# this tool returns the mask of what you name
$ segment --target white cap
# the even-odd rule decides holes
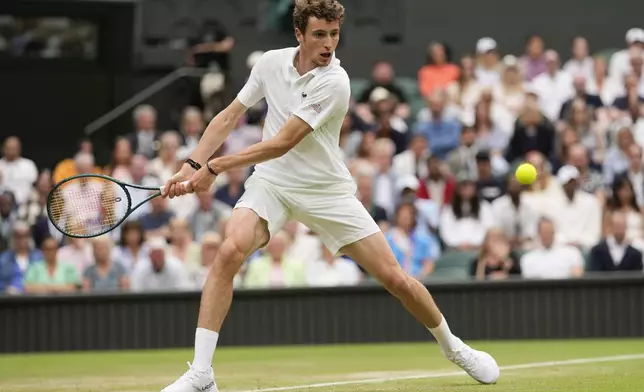
[[[166,249],[168,245],[166,239],[162,237],[152,237],[147,240],[147,244],[149,248],[149,250],[164,250]]]
[[[370,102],[379,102],[379,101],[387,99],[390,95],[390,93],[386,88],[382,87],[376,87],[372,92],[369,97]]]
[[[644,43],[644,30],[640,28],[631,28],[631,29],[627,31],[625,38],[626,42],[630,44],[637,42]]]
[[[495,40],[489,37],[485,37],[480,39],[479,39],[476,45],[476,49],[477,53],[482,54],[496,49],[497,48],[497,44]]]
[[[580,174],[577,168],[571,165],[566,165],[558,170],[557,177],[561,184],[566,184],[572,180],[579,178]]]
[[[517,67],[518,65],[518,59],[513,55],[505,55],[503,59],[503,64],[507,67]]]
[[[419,181],[415,176],[411,175],[400,177],[396,183],[396,186],[397,192],[401,192],[406,188],[413,189],[411,190],[417,191],[419,187]]]

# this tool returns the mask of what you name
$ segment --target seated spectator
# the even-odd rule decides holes
[[[9,244],[9,240],[13,231],[13,225],[18,219],[18,215],[14,207],[15,205],[15,201],[12,193],[8,191],[0,192],[0,252],[6,250]]]
[[[199,205],[197,210],[188,218],[190,229],[192,232],[196,241],[201,241],[201,236],[206,232],[218,227],[221,222],[229,218],[232,212],[232,208],[228,204],[215,200],[211,191],[206,192],[201,192],[197,194]]]
[[[168,291],[189,290],[191,288],[186,269],[182,262],[171,256],[165,239],[160,237],[155,237],[148,240],[149,252],[149,259],[136,264],[131,276],[131,290],[135,292],[152,291]]]
[[[637,203],[634,189],[632,184],[626,176],[618,176],[615,180],[612,186],[611,198],[607,201],[604,214],[603,225],[603,232],[604,236],[610,236],[610,216],[616,212],[621,212],[625,217],[627,224],[627,230],[626,234],[628,242],[639,249],[644,249],[644,220],[643,211]]]
[[[395,192],[395,176],[391,166],[393,157],[395,150],[394,143],[388,139],[381,138],[376,140],[373,150],[373,162],[376,166],[376,172],[373,179],[374,199],[374,203],[384,208],[389,216],[392,215],[396,201]]]
[[[477,146],[475,144],[477,136],[476,129],[472,126],[464,126],[461,132],[460,143],[458,148],[450,152],[447,158],[446,162],[449,168],[450,173],[454,176],[460,176],[462,175],[472,177],[476,175],[476,162],[475,157],[478,150]]]
[[[590,151],[593,151],[593,161],[598,162],[602,162],[605,156],[606,142],[606,134],[604,130],[600,128],[598,123],[594,119],[592,109],[584,102],[583,98],[575,98],[569,102],[569,106],[562,109],[562,115],[564,110],[567,110],[562,118],[566,123],[565,127],[575,132],[581,144]]]
[[[487,232],[478,256],[472,263],[470,273],[477,280],[486,280],[484,279],[499,280],[506,279],[511,275],[520,275],[521,271],[517,254],[511,251],[511,246],[502,229],[496,228],[490,228]]]
[[[200,291],[202,290],[208,276],[210,270],[215,261],[216,256],[222,241],[222,239],[219,233],[212,231],[204,232],[201,238],[200,251],[200,257],[199,264],[192,266],[189,270],[189,278],[192,285],[193,289]],[[238,274],[233,281],[234,287],[238,287],[241,282],[241,278]]]
[[[248,267],[244,280],[244,288],[278,288],[302,286],[306,285],[306,270],[304,261],[290,259],[284,256],[289,245],[287,233],[280,231],[273,236],[267,245],[265,254],[250,261]]]
[[[590,94],[587,90],[587,81],[585,76],[581,74],[571,74],[573,77],[573,90],[574,88],[573,96],[562,105],[559,116],[560,119],[569,119],[571,116],[570,112],[574,102],[579,101],[582,103],[584,108],[588,109],[588,117],[595,115],[595,111],[601,109],[604,105],[604,104],[599,96],[594,94]]]
[[[460,78],[456,81],[449,84],[446,88],[449,104],[456,105],[463,108],[466,111],[472,111],[477,102],[479,101],[482,87],[476,78],[476,74],[475,70],[476,66],[475,61],[471,56],[465,56],[461,58],[460,69]]]
[[[240,124],[229,134],[224,143],[224,149],[227,154],[234,154],[248,147],[261,141],[262,139],[263,111],[254,107],[248,109],[245,115],[245,122]]]
[[[48,219],[46,207],[48,194],[52,187],[51,173],[46,170],[40,173],[34,187],[31,192],[26,202],[19,206],[17,212],[17,219],[27,222],[32,229],[37,221],[42,218]]]
[[[476,71],[476,78],[481,87],[492,87],[500,82],[500,72],[501,64],[499,58],[499,54],[496,41],[489,37],[485,37],[478,40],[476,46],[477,62]]]
[[[376,138],[386,138],[391,140],[395,146],[395,154],[399,154],[407,149],[409,135],[407,132],[407,125],[396,116],[394,112],[395,108],[395,101],[387,95],[383,95],[382,98],[376,99],[373,105],[373,110],[375,118],[373,131],[375,134]],[[384,94],[386,94],[383,89]]]
[[[593,77],[594,71],[594,59],[590,56],[590,52],[588,42],[586,38],[582,36],[576,36],[572,42],[572,57],[564,65],[563,70],[571,75],[583,75],[588,80]]]
[[[537,34],[532,34],[528,36],[525,45],[525,54],[520,59],[521,69],[526,81],[530,82],[540,75],[547,71],[547,66],[544,52],[545,46],[543,38]]]
[[[418,88],[421,96],[426,97],[430,96],[436,88],[445,89],[450,83],[459,79],[460,71],[458,67],[452,63],[446,47],[443,43],[437,42],[433,42],[428,47],[427,60],[426,64],[418,72]]]
[[[507,194],[503,195],[492,202],[491,207],[493,217],[496,224],[502,231],[504,235],[509,241],[512,249],[527,249],[531,247],[536,237],[536,229],[538,217],[536,212],[525,200],[523,188],[514,176],[509,176],[507,180]]]
[[[630,66],[629,62],[632,50],[644,49],[644,30],[637,28],[632,28],[627,31],[625,38],[627,45],[627,47],[613,54],[610,59],[609,72],[611,78],[621,78],[630,72]]]
[[[587,148],[580,144],[574,144],[568,148],[568,159],[566,163],[568,165],[574,166],[580,173],[579,180],[580,189],[584,191],[597,196],[600,200],[604,200],[604,184],[603,175],[589,165],[588,152]],[[644,190],[644,183],[643,185],[643,192]]]
[[[189,106],[184,109],[182,113],[181,124],[180,128],[181,134],[181,146],[178,152],[178,155],[187,157],[193,152],[197,145],[200,138],[206,127],[202,113],[197,107]]]
[[[624,93],[620,96],[618,96],[612,104],[613,107],[621,111],[625,115],[629,115],[633,112],[637,113],[636,118],[639,113],[639,107],[644,101],[644,97],[641,96],[639,86],[639,82],[634,74],[628,74],[624,79]]]
[[[36,262],[43,260],[43,255],[39,250],[32,247],[30,239],[31,236],[29,227],[27,223],[18,221],[13,225],[12,239],[10,243],[10,248],[0,254],[0,293],[16,294],[21,293],[24,289],[24,276],[28,268]]]
[[[178,150],[180,146],[180,138],[178,133],[174,131],[167,131],[162,134],[160,138],[159,156],[151,160],[146,171],[151,175],[157,177],[162,183],[166,183],[175,173],[180,162],[178,161],[177,156]]]
[[[406,176],[398,179],[396,183],[396,188],[398,196],[398,203],[411,203],[415,206],[417,211],[416,221],[416,229],[422,232],[432,233],[437,233],[440,222],[441,207],[433,201],[428,199],[421,199],[417,197],[418,189],[420,184],[417,178],[413,176]],[[383,230],[385,233],[387,230]]]
[[[66,245],[62,246],[58,251],[58,258],[67,262],[75,267],[78,276],[82,276],[85,270],[93,263],[92,246],[87,240],[82,238],[66,237],[65,239]]]
[[[226,204],[232,208],[238,202],[245,190],[244,184],[246,179],[246,168],[234,168],[226,172],[227,176],[227,184],[217,189],[214,195],[215,199]]]
[[[112,177],[127,183],[132,183],[132,176],[130,172],[132,153],[132,148],[129,140],[123,136],[116,139],[116,141],[113,150],[111,163],[105,168],[104,174]]]
[[[566,124],[564,124],[559,134],[557,134],[556,146],[556,150],[550,159],[553,172],[557,172],[569,159],[569,151],[570,147],[581,142],[580,141],[577,132]]]
[[[169,236],[171,247],[170,245],[171,254],[189,268],[191,266],[199,264],[199,244],[193,241],[193,237],[187,221],[179,218],[172,218],[169,224],[169,228],[170,236]]]
[[[2,173],[0,180],[0,185],[2,189],[12,192],[17,204],[21,204],[27,201],[33,185],[37,181],[38,172],[37,168],[33,161],[27,158],[21,157],[21,140],[16,136],[8,136],[3,143],[2,156],[0,160],[0,173]]]
[[[387,212],[383,207],[376,204],[374,200],[374,177],[368,172],[362,171],[356,174],[355,179],[357,186],[357,197],[370,214],[375,221],[381,228],[385,228],[388,220]]]
[[[408,103],[408,99],[402,89],[395,83],[395,75],[393,67],[390,63],[384,62],[378,62],[374,67],[372,73],[372,77],[370,85],[361,93],[358,99],[358,104],[356,108],[357,114],[365,121],[369,123],[373,123],[373,118],[370,114],[369,102],[372,101],[372,93],[379,88],[385,89],[396,101],[396,105],[395,114],[404,119],[409,118],[410,110]]]
[[[364,133],[362,137],[356,153],[356,157],[349,163],[348,167],[351,174],[355,176],[356,173],[363,171],[375,171],[376,167],[374,163],[374,149],[376,137],[374,132],[369,131]]]
[[[289,246],[284,257],[296,260],[301,260],[308,264],[321,258],[321,239],[305,225],[295,220],[289,220],[283,225],[283,230],[288,236]]]
[[[569,74],[559,69],[560,64],[557,52],[553,50],[547,50],[544,55],[546,63],[546,72],[542,73],[532,80],[532,87],[538,96],[540,107],[546,117],[551,121],[556,121],[559,117],[562,105],[573,96],[572,78]]]
[[[443,113],[444,113],[447,96],[444,90],[436,90],[428,99],[431,115],[431,119],[426,122],[420,122],[416,124],[415,132],[423,135],[427,138],[431,154],[437,156],[441,159],[445,159],[450,152],[458,147],[461,130],[461,124],[455,120],[444,118]]]
[[[112,244],[111,239],[107,236],[101,236],[92,240],[93,258],[94,263],[85,269],[82,283],[83,291],[89,292],[128,290],[129,286],[129,280],[125,269],[121,263],[113,261],[112,252]]]
[[[478,196],[481,199],[489,203],[502,196],[505,192],[505,186],[503,182],[500,178],[494,175],[492,167],[490,154],[486,151],[480,151],[476,156],[476,185]]]
[[[131,184],[147,187],[156,187],[162,185],[161,180],[147,173],[148,159],[142,155],[138,154],[131,157],[129,172],[132,180]],[[130,193],[132,200],[132,205],[136,205],[150,196],[151,192],[131,188]],[[149,212],[151,207],[149,203],[144,203],[141,207],[137,208],[128,218],[129,221],[133,220],[137,220],[142,216]]]
[[[534,107],[527,106],[522,115],[518,118],[513,135],[509,143],[506,155],[507,161],[511,163],[522,158],[530,151],[537,151],[549,158],[555,150],[555,130],[551,122],[546,118]]]
[[[52,178],[53,182],[56,183],[60,182],[66,178],[68,178],[78,174],[76,168],[75,162],[73,157],[64,159],[58,163],[56,165],[53,171]],[[78,153],[87,153],[93,155],[93,145],[90,139],[82,139],[79,143],[78,149]],[[103,172],[100,167],[95,167],[94,172],[98,174]]]
[[[636,271],[640,274],[644,268],[642,260],[643,256],[641,251],[633,247],[627,237],[627,215],[621,212],[613,212],[610,216],[610,221],[611,233],[608,237],[592,248],[589,257],[589,270],[605,272],[610,271]]]
[[[171,219],[174,215],[168,208],[167,204],[167,199],[162,197],[157,197],[152,199],[149,203],[151,209],[149,213],[144,214],[139,220],[142,227],[148,237],[157,237],[155,236],[169,237],[169,232],[168,225]]]
[[[494,85],[492,89],[492,93],[495,101],[501,105],[512,114],[515,119],[523,108],[525,96],[525,89],[518,61],[515,56],[508,55],[503,58],[503,71],[499,85]]]
[[[616,136],[616,142],[607,151],[603,166],[604,183],[610,186],[613,182],[616,175],[627,170],[629,166],[628,150],[634,143],[633,135],[628,127],[623,127],[618,132]]]
[[[25,288],[25,292],[31,294],[58,294],[75,292],[80,284],[80,279],[75,267],[63,260],[59,260],[57,256],[58,244],[56,240],[52,238],[48,238],[43,241],[41,248],[43,256],[43,260],[37,261],[31,264],[27,270],[24,280]]]
[[[464,251],[471,251],[479,249],[482,244],[486,232],[494,223],[491,209],[488,203],[480,199],[476,192],[476,186],[474,181],[467,178],[463,178],[459,182],[456,188],[454,196],[450,205],[446,206],[442,211],[440,223],[440,235],[447,247],[451,249],[456,249]]]
[[[120,263],[126,270],[128,274],[139,264],[148,260],[148,249],[145,242],[145,234],[142,225],[137,221],[128,221],[123,224],[118,245],[114,251],[114,259]]]
[[[579,277],[584,274],[584,261],[582,253],[576,247],[567,245],[560,245],[555,243],[555,226],[553,222],[547,218],[543,218],[539,221],[538,228],[538,234],[539,242],[537,248],[528,252],[521,257],[520,262],[521,273],[523,278],[532,279],[562,279]]]
[[[132,150],[135,154],[140,154],[144,156],[148,159],[153,159],[156,154],[156,148],[155,143],[158,139],[160,135],[156,129],[157,113],[155,109],[149,105],[138,105],[133,112],[133,116],[135,128],[135,132],[126,135],[130,142]]]
[[[601,206],[597,197],[579,189],[579,172],[575,167],[566,165],[557,172],[557,177],[563,188],[563,196],[554,199],[546,215],[554,221],[562,242],[568,245],[577,247],[585,251],[596,244],[601,238]]]
[[[525,202],[530,205],[532,209],[536,212],[537,216],[547,216],[552,204],[564,197],[561,183],[553,176],[551,165],[540,152],[532,151],[526,155],[526,161],[534,166],[537,171],[537,178],[528,188],[524,195]]]
[[[408,149],[393,157],[393,170],[396,177],[412,175],[418,178],[424,178],[427,174],[427,170],[426,161],[429,155],[429,151],[426,138],[422,135],[416,134],[411,137]]]
[[[355,262],[342,257],[336,257],[322,244],[320,252],[321,256],[312,261],[307,268],[307,285],[313,287],[351,286],[359,285],[363,277],[361,272]]]
[[[433,272],[436,260],[440,257],[440,245],[434,236],[425,231],[417,230],[417,217],[418,213],[413,203],[404,202],[397,207],[395,215],[395,225],[389,229],[386,235],[387,240],[398,262],[404,270],[412,276],[422,280]]]
[[[607,60],[601,56],[595,56],[594,60],[592,76],[587,78],[587,90],[589,94],[598,95],[601,99],[604,105],[609,105],[614,102],[614,101],[623,89],[622,82],[623,78],[621,78],[616,80],[608,77],[608,69]]]
[[[432,155],[427,159],[428,177],[421,179],[421,183],[417,195],[419,199],[429,199],[435,202],[438,206],[442,207],[450,204],[452,200],[456,186],[456,182],[452,176],[444,173],[444,171],[441,167],[441,162],[438,157]]]
[[[620,176],[628,178],[633,187],[635,197],[637,204],[640,208],[644,208],[644,166],[642,154],[642,147],[639,145],[634,143],[627,149],[629,164],[628,170],[620,174]]]

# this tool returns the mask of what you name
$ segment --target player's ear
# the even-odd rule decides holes
[[[299,28],[295,27],[295,35],[297,40],[299,44],[301,44],[303,39],[303,34]]]

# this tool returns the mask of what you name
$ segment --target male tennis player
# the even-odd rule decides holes
[[[499,375],[499,367],[489,354],[472,349],[451,333],[447,323],[425,287],[401,269],[378,226],[355,196],[356,186],[342,159],[339,146],[340,128],[349,106],[350,94],[349,77],[334,54],[339,38],[345,8],[336,0],[297,0],[293,16],[298,47],[268,51],[255,65],[246,84],[232,103],[212,120],[191,157],[179,172],[166,184],[164,195],[173,198],[193,191],[200,192],[210,189],[217,175],[233,168],[256,164],[255,171],[246,183],[246,191],[235,207],[227,226],[225,239],[219,250],[204,287],[195,339],[195,356],[189,370],[163,392],[217,392],[212,362],[221,327],[231,304],[234,276],[246,258],[268,242],[289,218],[297,219],[317,233],[331,252],[347,254],[384,285],[436,338],[444,355],[481,383],[495,383]],[[225,139],[246,110],[262,98],[266,99],[269,108],[264,127],[262,141],[235,154],[208,160]],[[179,181],[190,180],[184,187]]]

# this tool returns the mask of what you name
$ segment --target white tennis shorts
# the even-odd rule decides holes
[[[237,203],[235,208],[248,208],[254,211],[261,218],[267,221],[269,233],[271,237],[282,229],[287,220],[294,219],[300,221],[319,236],[327,248],[335,255],[343,247],[380,231],[379,227],[362,204],[355,195],[355,186],[340,184],[322,189],[282,187],[252,175],[245,183],[245,192]]]

